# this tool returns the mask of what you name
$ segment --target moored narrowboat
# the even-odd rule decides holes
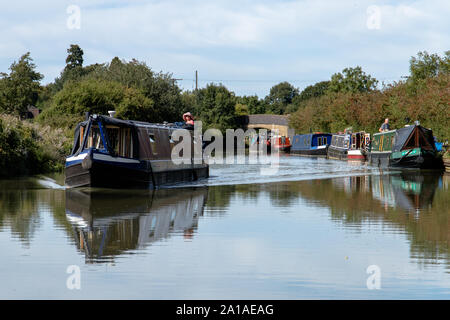
[[[374,134],[372,139],[370,151],[368,157],[369,162],[374,165],[381,167],[415,168],[424,169],[443,169],[443,164],[442,159],[437,150],[434,141],[432,130],[423,127],[417,124],[407,126],[403,128]]]
[[[111,117],[99,115],[91,115],[84,121],[76,126],[73,148],[70,156],[66,158],[65,173],[65,182],[68,187],[145,188],[156,188],[167,184],[191,181],[209,176],[209,166],[201,159],[194,159],[195,152],[192,152],[190,163],[174,163],[171,158],[171,152],[176,143],[172,139],[172,135],[175,130],[186,130],[192,138],[193,132],[174,125],[156,124],[127,120],[122,120]],[[195,139],[191,139],[192,146],[191,150],[194,150]]]
[[[275,150],[283,152],[289,152],[291,148],[291,143],[289,137],[277,135],[278,136],[273,136],[270,140],[270,146],[271,150]]]
[[[350,148],[350,143],[351,135],[349,134],[333,134],[332,137],[330,146],[328,148],[327,153],[327,157],[331,159],[343,160],[347,160],[347,155]]]
[[[358,132],[339,134],[333,134],[330,146],[329,145],[327,156],[328,158],[333,159],[355,161],[365,161],[366,159],[367,150],[370,140],[370,135],[363,131]]]
[[[291,149],[291,153],[306,156],[312,156],[325,157],[327,154],[327,149],[331,141],[331,134],[325,133],[315,133],[311,134],[302,134],[293,136],[293,141]]]
[[[350,147],[347,154],[347,160],[352,161],[366,161],[367,152],[370,144],[370,134],[363,131],[359,132],[351,133]]]

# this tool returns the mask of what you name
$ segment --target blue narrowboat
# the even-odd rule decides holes
[[[320,156],[325,157],[327,154],[327,149],[331,142],[332,135],[327,133],[314,133],[312,134],[307,134],[295,135],[292,142],[291,153],[306,156]]]

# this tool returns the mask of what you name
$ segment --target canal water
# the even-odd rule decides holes
[[[336,299],[450,299],[450,176],[412,171],[383,171],[364,165],[331,160],[284,156],[272,172],[264,172],[268,165],[254,164],[211,165],[211,179],[188,185],[181,185],[155,191],[135,190],[67,190],[62,186],[63,176],[37,177],[0,181],[0,299]]]

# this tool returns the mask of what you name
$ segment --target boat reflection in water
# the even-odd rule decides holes
[[[366,194],[370,194],[372,199],[386,209],[391,208],[409,212],[417,212],[431,207],[435,192],[438,187],[442,177],[433,173],[425,174],[421,174],[405,172],[400,173],[386,174],[367,176],[355,176],[343,178],[335,178],[332,183],[338,187],[342,186],[346,192],[352,194],[356,197],[355,192]]]
[[[396,175],[391,175],[371,176],[371,187],[374,198],[378,199],[383,203],[392,207],[402,209],[409,212],[419,212],[420,210],[430,208],[434,197],[435,192],[439,184],[440,176],[434,174],[424,175],[420,175],[408,173],[404,173]]]
[[[78,190],[66,190],[66,217],[72,226],[75,240],[78,249],[85,253],[86,263],[107,262],[113,261],[114,257],[127,252],[131,253],[175,233],[182,234],[186,240],[193,237],[198,224],[198,217],[202,216],[207,194],[207,188],[189,189],[172,189],[136,192],[107,190],[92,190],[87,192]]]

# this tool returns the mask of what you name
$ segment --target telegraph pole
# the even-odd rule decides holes
[[[198,88],[198,72],[196,69],[195,74],[195,89],[197,92]]]

